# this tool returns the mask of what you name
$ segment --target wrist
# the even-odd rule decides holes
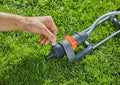
[[[21,23],[21,28],[19,30],[26,32],[28,32],[31,27],[31,25],[32,19],[29,17],[22,17],[24,18],[20,21]]]
[[[26,21],[26,17],[22,16],[18,16],[17,20],[18,19],[17,21],[19,21],[15,24],[18,26],[16,30],[21,30],[22,32],[25,28]]]

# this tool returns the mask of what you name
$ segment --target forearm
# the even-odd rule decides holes
[[[10,14],[5,13],[1,12],[0,13],[0,31],[8,31],[15,30],[19,30],[23,29],[23,24],[25,21],[24,17],[22,16]]]
[[[39,42],[47,44],[50,42],[55,42],[56,40],[57,29],[53,20],[51,16],[35,17],[27,17],[16,15],[4,13],[0,12],[0,31],[7,31],[16,30],[20,30],[24,32],[33,33],[39,34],[42,36],[39,38]]]

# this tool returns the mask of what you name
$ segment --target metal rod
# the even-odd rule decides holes
[[[100,21],[98,21],[100,22],[96,24],[98,25],[107,20],[111,17],[108,16],[106,17]],[[92,27],[88,27],[88,28],[82,31],[83,32],[89,31],[88,30]]]
[[[89,43],[88,40],[87,42],[86,40],[85,43],[88,47]]]
[[[118,34],[119,32],[120,34],[120,30],[118,30],[118,31],[114,33],[105,39],[100,42],[94,46],[93,45],[93,49],[94,49],[109,39],[114,36]]]
[[[98,22],[108,16],[120,15],[120,11],[116,11],[114,12],[110,12],[106,14],[103,15],[96,20],[90,28],[88,32],[87,31],[88,35],[92,32],[94,28],[97,24],[98,23],[100,23]]]

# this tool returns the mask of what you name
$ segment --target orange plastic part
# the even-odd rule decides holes
[[[71,45],[73,50],[75,50],[77,47],[77,43],[73,38],[68,35],[67,34],[64,38],[65,40],[66,38],[67,42],[68,40]]]

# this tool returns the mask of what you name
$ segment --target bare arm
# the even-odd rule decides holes
[[[47,43],[51,42],[55,42],[56,40],[56,38],[57,30],[53,20],[51,16],[35,17],[25,17],[17,15],[9,14],[0,12],[0,31],[8,31],[17,30],[21,30],[25,32],[34,33],[40,34],[41,36],[38,41],[41,43],[49,44]]]
[[[21,28],[22,28],[22,22],[24,22],[25,21],[23,17],[21,16],[10,14],[0,12],[0,31],[5,31],[18,30]]]

